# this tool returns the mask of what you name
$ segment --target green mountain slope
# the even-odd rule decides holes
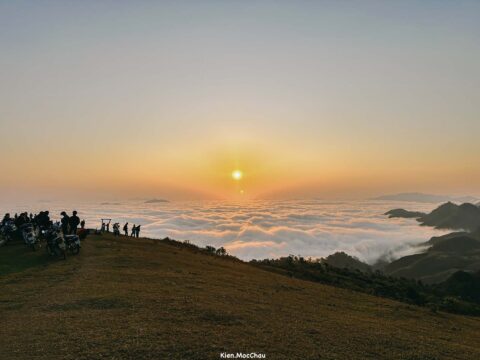
[[[230,258],[214,256],[169,242],[108,236],[91,236],[85,242],[80,255],[70,257],[65,261],[48,260],[42,252],[33,253],[20,246],[10,246],[0,249],[0,263],[20,255],[23,262],[14,268],[3,268],[0,280],[0,348],[3,359],[218,359],[222,352],[249,352],[265,353],[268,359],[479,359],[480,319],[443,313],[434,313],[427,309],[338,288],[296,279],[266,271]]]
[[[387,212],[383,215],[387,215],[390,218],[420,218],[426,215],[425,213],[421,212],[413,211],[409,211],[404,209],[398,208],[399,209],[394,209]]]
[[[337,252],[323,259],[323,262],[331,266],[339,268],[344,268],[363,271],[371,271],[371,267],[367,264],[362,262],[358,259],[349,255],[344,252]]]
[[[393,276],[412,278],[418,279],[428,283],[436,283],[447,280],[451,275],[460,270],[476,272],[480,270],[480,240],[469,234],[463,233],[454,233],[439,237],[434,237],[425,244],[432,245],[428,250],[423,253],[403,257],[385,266],[383,270],[386,274]]]
[[[401,217],[399,218],[415,218],[424,226],[431,226],[440,229],[463,230],[473,232],[480,229],[480,207],[469,203],[458,205],[451,202],[446,203],[441,205],[428,214],[415,211],[410,211],[403,209],[393,209],[385,213],[389,218]]]
[[[428,226],[432,226],[441,229],[446,229],[476,231],[480,226],[480,208],[475,205],[469,203],[465,203],[461,205],[457,205],[453,203],[449,202],[440,206],[431,212],[431,213],[419,218],[419,222],[423,225]]]

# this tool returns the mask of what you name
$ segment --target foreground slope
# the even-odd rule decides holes
[[[10,246],[0,249],[0,262],[9,265],[1,267],[0,288],[0,347],[3,359],[219,359],[221,352],[265,352],[268,359],[480,359],[479,339],[480,319],[433,312],[428,310],[325,285],[293,279],[226,258],[215,257],[190,249],[173,246],[165,242],[145,239],[114,238],[108,235],[88,237],[80,255],[62,261],[45,260],[43,253],[30,253],[21,246]]]

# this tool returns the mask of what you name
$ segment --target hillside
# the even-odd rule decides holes
[[[416,218],[422,226],[431,226],[440,229],[463,230],[474,232],[480,229],[480,207],[469,203],[465,203],[458,205],[451,202],[447,202],[439,206],[428,214],[414,211],[410,211],[403,209],[394,209],[389,211],[384,214],[391,218],[399,217],[402,218]]]
[[[0,249],[0,319],[0,348],[4,359],[219,359],[222,352],[266,353],[268,359],[479,359],[480,319],[443,313],[435,313],[427,309],[312,282],[294,279],[225,257],[212,256],[171,242],[145,239],[116,238],[107,235],[88,237],[79,256],[70,256],[66,261],[47,260],[43,252],[30,252],[22,246],[11,245]]]
[[[409,211],[404,209],[398,208],[400,209],[394,209],[387,212],[383,215],[386,215],[390,218],[419,218],[425,216],[426,214],[422,212],[413,211]]]
[[[477,206],[469,203],[465,203],[461,205],[457,205],[453,203],[449,202],[440,206],[428,214],[418,219],[421,225],[432,226],[441,229],[463,230],[474,231],[480,227],[480,208]]]
[[[418,279],[428,283],[436,283],[447,280],[451,275],[460,270],[473,271],[473,272],[480,271],[480,240],[467,233],[453,233],[442,236],[433,238],[424,244],[431,246],[425,252],[413,255],[403,257],[387,265],[383,269],[384,273],[394,276],[412,278]]]
[[[432,238],[423,244],[429,248],[422,253],[406,256],[396,260],[389,264],[383,264],[379,268],[387,274],[397,277],[413,278],[428,283],[439,283],[445,281],[452,275],[459,271],[475,272],[480,270],[480,207],[469,203],[458,205],[448,202],[439,206],[428,214],[423,214],[402,209],[391,210],[384,214],[392,217],[416,218],[422,226],[432,226],[439,229],[463,230]]]
[[[360,260],[349,255],[344,252],[337,252],[323,259],[323,262],[331,266],[338,268],[344,268],[363,271],[369,272],[372,268],[367,264],[360,261]]]

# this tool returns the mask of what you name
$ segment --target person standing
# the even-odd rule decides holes
[[[50,219],[49,215],[49,211],[40,211],[37,217],[37,225],[41,228],[46,229],[50,227],[52,225]]]
[[[114,223],[113,226],[113,233],[115,237],[120,235],[120,227],[119,223]]]
[[[61,221],[61,225],[62,231],[64,235],[68,235],[69,233],[69,229],[70,219],[66,212],[62,210],[61,214],[62,216]]]
[[[70,233],[74,235],[76,235],[78,226],[80,224],[80,220],[78,216],[77,215],[77,211],[73,211],[72,215],[70,218]]]
[[[11,218],[9,213],[6,213],[2,221],[2,225],[5,225],[11,221]]]
[[[140,224],[136,226],[136,230],[135,232],[136,238],[139,238],[140,230],[141,225]]]
[[[128,222],[126,222],[123,228],[123,229],[125,236],[128,236]]]
[[[136,231],[136,225],[134,224],[132,228],[131,235],[131,237],[135,237]]]
[[[24,224],[25,224],[25,220],[24,213],[22,213],[18,216],[16,216],[15,221],[15,225],[18,229],[19,228]]]
[[[83,219],[80,224],[82,230],[83,229],[85,228],[85,220]]]

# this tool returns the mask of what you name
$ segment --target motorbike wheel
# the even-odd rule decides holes
[[[73,255],[77,255],[79,253],[80,249],[81,248],[77,245],[74,245],[74,246],[70,248],[70,250]]]
[[[2,235],[4,236],[0,238],[0,246],[6,245],[10,240],[11,240],[10,235],[6,234],[7,235]]]

